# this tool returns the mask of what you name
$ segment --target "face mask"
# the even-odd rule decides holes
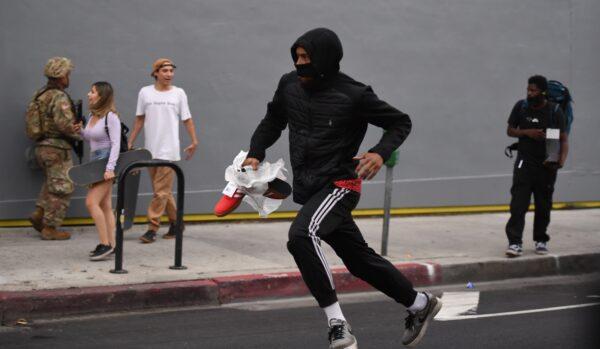
[[[313,78],[317,76],[317,74],[316,70],[312,64],[310,63],[306,63],[308,64],[295,65],[297,71],[297,75],[301,77]]]
[[[531,105],[537,106],[538,105],[542,104],[544,100],[544,96],[542,95],[537,95],[539,96],[531,97],[527,97],[527,102]]]

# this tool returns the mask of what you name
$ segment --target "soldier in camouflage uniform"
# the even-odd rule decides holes
[[[45,115],[42,128],[44,135],[41,140],[37,141],[35,152],[37,162],[44,171],[45,179],[34,211],[29,219],[35,229],[39,231],[43,240],[64,240],[70,238],[70,233],[57,230],[61,225],[69,205],[71,195],[74,190],[74,184],[69,178],[67,172],[73,165],[71,154],[72,148],[70,141],[80,140],[79,129],[80,125],[75,123],[75,109],[71,99],[64,89],[68,87],[70,72],[73,66],[69,58],[59,57],[49,59],[43,72],[48,79],[47,85],[36,93],[41,109],[42,115]]]

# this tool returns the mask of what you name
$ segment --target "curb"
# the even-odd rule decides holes
[[[482,262],[472,263],[460,263],[443,265],[441,273],[443,277],[442,284],[450,284],[465,283],[469,281],[490,281],[530,277],[534,277],[596,273],[600,272],[600,253],[588,253],[590,254],[566,255],[553,255],[530,257],[522,257],[514,259],[491,260]]]
[[[299,272],[284,272],[219,277],[208,279],[127,285],[28,291],[16,291],[0,292],[0,324],[8,324],[19,318],[38,318],[106,312],[137,310],[162,307],[175,307],[195,305],[219,305],[235,302],[277,298],[304,296],[309,294]],[[399,270],[416,286],[427,286],[462,283],[469,281],[488,281],[527,277],[591,273],[600,271],[600,253],[577,255],[549,256],[450,264],[441,264],[430,262],[407,262],[393,265]],[[331,270],[338,293],[364,292],[374,290],[371,286],[351,274],[346,268],[340,267]]]
[[[290,272],[286,273],[275,273],[244,275],[211,279],[218,285],[219,293],[218,303],[222,304],[259,299],[293,297],[308,295],[309,291],[305,285],[299,272]],[[404,274],[415,286],[426,286],[441,283],[441,265],[434,263],[414,263],[410,262],[393,265]],[[360,292],[374,290],[370,285],[354,276],[344,267],[332,268],[332,273],[337,292],[342,293]]]
[[[48,290],[0,292],[0,324],[19,318],[36,318],[54,316],[141,309],[159,307],[212,304],[211,300],[216,300],[218,295],[217,285],[209,280],[192,280],[160,283],[78,288],[54,289]]]

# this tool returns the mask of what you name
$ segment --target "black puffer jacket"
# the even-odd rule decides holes
[[[393,151],[401,145],[411,131],[411,122],[409,116],[378,99],[370,87],[356,81],[339,71],[339,62],[342,57],[342,47],[336,33],[324,28],[318,28],[310,31],[301,36],[292,47],[292,58],[296,61],[295,49],[299,46],[303,47],[310,56],[312,65],[316,68],[318,75],[317,82],[310,87],[302,87],[295,71],[284,75],[279,83],[273,99],[268,105],[267,112],[252,136],[248,157],[254,157],[261,161],[265,158],[265,152],[280,136],[282,131],[289,125],[289,137],[291,164],[294,178],[293,183],[294,201],[302,205],[313,195],[325,186],[336,180],[356,178],[355,170],[357,163],[353,158],[357,154],[369,123],[387,130],[379,143],[369,150],[382,156],[384,160],[388,159]]]

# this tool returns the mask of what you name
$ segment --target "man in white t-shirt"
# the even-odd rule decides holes
[[[172,61],[166,58],[160,58],[153,63],[151,76],[155,79],[155,83],[142,88],[138,95],[135,124],[129,140],[129,148],[132,148],[134,142],[143,126],[145,135],[145,148],[151,152],[154,159],[177,161],[181,160],[180,153],[179,119],[181,119],[191,139],[191,144],[184,150],[187,161],[193,156],[198,143],[193,122],[188,104],[187,96],[184,90],[172,85],[175,67]],[[172,192],[172,188],[175,175],[174,171],[168,167],[148,168],[151,179],[154,194],[148,208],[148,216],[149,224],[148,231],[139,239],[145,243],[153,243],[156,239],[156,235],[160,225],[160,218],[166,210],[170,225],[169,231],[162,238],[175,238],[176,204]]]

